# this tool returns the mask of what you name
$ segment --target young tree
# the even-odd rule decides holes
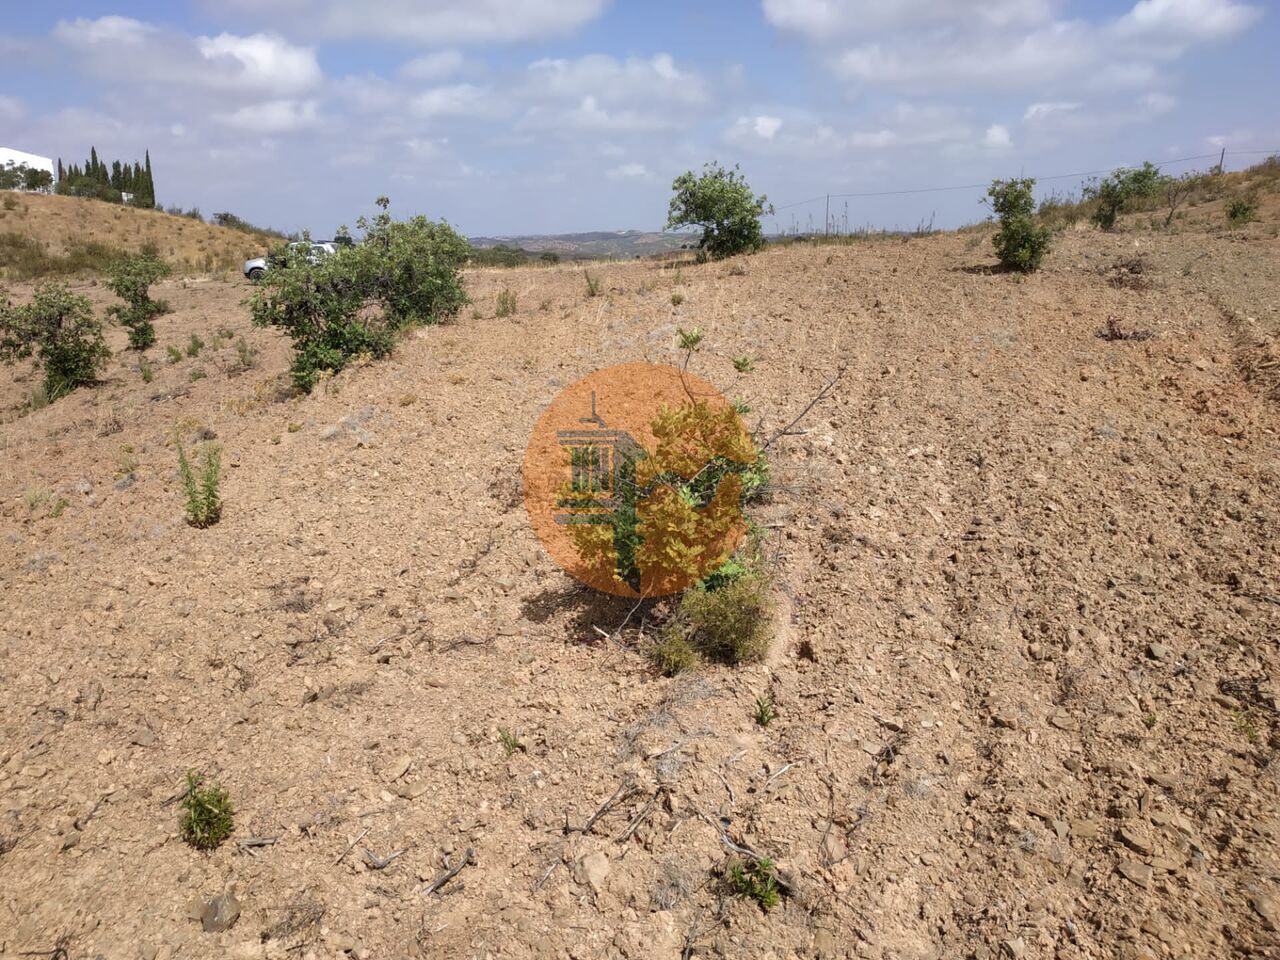
[[[1084,187],[1083,194],[1085,199],[1098,201],[1092,218],[1093,222],[1106,231],[1113,229],[1126,204],[1132,199],[1153,197],[1169,179],[1161,174],[1158,167],[1148,161],[1141,168],[1118,169],[1102,180],[1096,180]]]
[[[58,399],[81,385],[93,382],[109,355],[103,339],[101,321],[93,314],[90,301],[86,297],[72,293],[65,284],[45,283],[37,288],[31,302],[15,308],[5,296],[0,296],[0,359],[7,363],[35,356],[44,369],[46,395],[50,401]]]
[[[675,194],[670,201],[667,230],[685,226],[702,226],[702,234],[698,246],[705,255],[717,259],[758,250],[765,245],[759,217],[774,213],[765,195],[755,196],[736,165],[731,171],[714,162],[706,164],[700,177],[689,170],[677,177],[671,186]]]
[[[135,350],[144,350],[156,343],[153,318],[167,311],[169,306],[163,301],[151,300],[148,290],[152,284],[169,275],[171,269],[167,263],[155,256],[145,254],[120,259],[111,264],[106,286],[125,301],[125,305],[112,305],[106,312],[128,329],[129,347]]]
[[[1035,210],[1033,190],[1036,181],[1032,178],[994,180],[988,192],[988,201],[1001,224],[992,241],[1002,266],[1024,272],[1037,270],[1049,248],[1050,232],[1048,228],[1036,223],[1033,215]]]

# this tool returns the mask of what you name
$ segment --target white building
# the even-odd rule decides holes
[[[0,146],[0,168],[11,164],[16,166],[24,164],[31,168],[47,170],[54,179],[55,185],[57,181],[57,175],[55,161],[50,158]]]

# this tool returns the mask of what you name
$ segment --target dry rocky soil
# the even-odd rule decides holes
[[[148,383],[118,328],[109,333],[115,357],[101,384],[29,413],[19,408],[38,378],[23,365],[0,370],[0,957],[211,958],[880,958],[884,960],[1280,957],[1280,436],[1280,254],[1274,202],[1245,230],[1066,230],[1038,275],[995,273],[985,233],[783,249],[707,266],[641,261],[596,266],[603,294],[588,299],[581,268],[469,271],[473,303],[455,323],[415,331],[388,360],[350,369],[304,398],[287,396],[288,341],[250,325],[243,281],[167,281]],[[755,514],[777,559],[778,635],[766,664],[658,677],[643,652],[649,617],[613,635],[629,604],[579,588],[539,549],[520,501],[523,444],[560,388],[599,367],[629,361],[675,362],[678,325],[706,332],[691,369],[750,404],[765,433],[788,421],[841,365],[843,380],[774,453],[774,490]],[[223,445],[225,515],[207,530],[183,522],[174,431]],[[181,842],[176,801],[188,769],[226,785],[237,809],[233,838],[208,854]],[[771,912],[728,892],[729,843],[773,857],[786,894]],[[763,727],[752,718],[757,697],[772,697],[778,717]],[[1148,340],[1099,339],[1108,319]],[[493,316],[502,289],[517,294],[515,316]],[[113,299],[97,284],[78,283],[100,309]],[[755,372],[736,375],[731,357],[754,355]],[[169,361],[196,334],[205,346]]]

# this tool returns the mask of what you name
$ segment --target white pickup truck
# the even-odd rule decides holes
[[[296,241],[288,244],[287,251],[289,255],[298,254],[305,255],[310,262],[315,263],[337,252],[337,243],[330,241]],[[244,276],[250,280],[256,282],[262,278],[270,267],[272,257],[264,256],[245,261],[243,268]]]

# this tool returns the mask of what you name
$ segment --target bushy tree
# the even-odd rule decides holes
[[[167,263],[151,254],[118,258],[110,267],[106,286],[125,301],[125,305],[115,305],[108,308],[108,313],[128,329],[129,344],[132,349],[145,350],[155,343],[154,317],[168,311],[167,303],[150,299],[149,290],[151,285],[170,274],[171,269]]]
[[[1161,174],[1158,167],[1149,162],[1145,162],[1141,168],[1118,168],[1102,180],[1096,180],[1084,187],[1083,195],[1086,200],[1094,200],[1098,204],[1092,216],[1094,223],[1106,230],[1113,229],[1127,202],[1133,199],[1154,197],[1165,185],[1169,178]]]
[[[295,352],[292,373],[296,386],[308,392],[325,373],[336,373],[357,356],[381,357],[390,352],[400,331],[412,325],[439,323],[455,315],[466,299],[459,273],[470,251],[467,242],[445,222],[433,222],[421,216],[405,221],[394,221],[387,211],[389,201],[379,197],[380,214],[357,221],[366,236],[360,246],[340,246],[336,254],[325,257],[309,256],[280,249],[272,254],[272,266],[260,282],[250,305],[255,324],[281,327],[294,340]]]
[[[1006,180],[994,180],[988,191],[988,201],[999,222],[999,228],[993,238],[993,244],[1001,264],[1007,268],[1028,272],[1038,269],[1050,245],[1050,229],[1036,222],[1033,192],[1035,181],[1032,177]]]
[[[717,259],[758,250],[765,246],[760,217],[774,212],[765,195],[755,196],[736,165],[731,171],[714,162],[706,164],[701,176],[687,170],[673,181],[674,196],[670,200],[667,230],[689,225],[703,227],[698,249],[707,256]]]
[[[82,384],[92,383],[110,354],[104,343],[101,322],[93,313],[90,301],[86,297],[72,293],[64,283],[47,283],[37,287],[30,304],[14,307],[6,296],[0,295],[0,360],[9,363],[34,356],[43,368],[45,394],[50,401],[58,399]]]

